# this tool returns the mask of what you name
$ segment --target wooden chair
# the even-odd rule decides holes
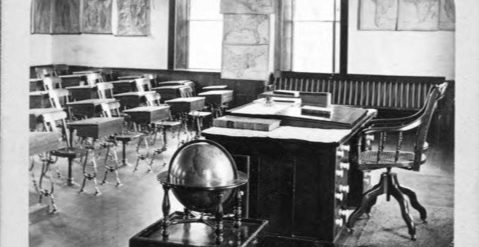
[[[61,82],[61,78],[59,77],[45,77],[44,76],[43,81],[44,90],[47,91],[55,89],[59,89],[63,88]]]
[[[151,89],[152,89],[150,80],[146,78],[137,78],[139,79],[135,79],[135,82],[136,88],[138,92],[142,92],[151,91]]]
[[[112,98],[113,96],[113,84],[108,82],[101,82],[96,84],[98,96],[99,99],[105,99]]]
[[[92,73],[90,74],[86,74],[86,80],[87,85],[93,86],[98,83],[100,82],[104,82],[104,80],[101,74],[97,73]]]
[[[146,93],[144,96],[146,101],[146,105],[149,106],[158,106],[160,105],[161,95],[153,91],[150,93]]]
[[[53,68],[49,67],[38,67],[36,68],[35,69],[35,73],[37,78],[42,78],[55,76],[56,78],[57,74],[56,72]]]
[[[387,169],[381,176],[380,182],[371,189],[364,193],[360,206],[350,215],[346,226],[351,229],[359,216],[366,212],[368,214],[375,203],[379,195],[385,194],[388,202],[391,195],[398,201],[401,209],[402,216],[408,228],[412,240],[415,240],[416,229],[409,211],[408,201],[405,199],[405,195],[408,197],[412,207],[418,211],[422,220],[425,221],[427,217],[426,209],[418,202],[416,194],[411,189],[401,186],[398,181],[397,174],[391,172],[391,168],[398,168],[419,171],[421,165],[426,162],[426,153],[428,146],[426,139],[430,123],[438,102],[443,97],[448,84],[446,83],[434,86],[430,91],[423,108],[415,114],[409,117],[392,119],[379,119],[374,121],[360,133],[362,137],[373,134],[379,134],[378,142],[379,141],[377,150],[368,150],[360,151],[357,162],[359,169],[364,170]],[[403,132],[416,130],[413,152],[402,150]],[[395,146],[395,150],[385,150],[385,145],[388,134],[398,134],[397,142]]]
[[[65,146],[55,151],[51,152],[51,156],[56,157],[55,164],[58,158],[68,158],[68,172],[67,185],[72,186],[79,185],[74,182],[72,174],[73,160],[77,158],[81,158],[85,154],[85,150],[81,147],[74,147],[70,146],[70,138],[74,137],[70,136],[66,126],[66,117],[67,117],[65,112],[60,113],[48,113],[43,115],[44,126],[46,131],[50,131],[62,133],[64,137],[65,141]],[[83,165],[85,173],[85,168],[87,160],[86,158]],[[94,168],[96,171],[96,164],[94,164]],[[58,170],[56,174],[59,174]]]

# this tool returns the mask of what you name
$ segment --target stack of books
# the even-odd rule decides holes
[[[280,120],[272,119],[255,118],[235,116],[228,115],[218,118],[214,119],[213,124],[214,127],[230,128],[239,129],[244,129],[262,131],[270,131],[275,129],[280,126]]]

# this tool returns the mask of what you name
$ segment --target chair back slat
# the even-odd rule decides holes
[[[113,96],[113,89],[114,87],[112,83],[106,82],[101,82],[96,84],[97,90],[98,95],[99,99],[105,99],[112,98]]]
[[[419,170],[421,163],[421,159],[424,152],[424,147],[426,144],[426,140],[428,133],[429,127],[434,113],[437,107],[438,101],[444,97],[448,82],[441,83],[443,84],[433,86],[429,93],[425,103],[422,109],[423,113],[419,118],[421,125],[417,128],[416,133],[416,137],[414,149],[415,156],[414,161],[413,170]]]

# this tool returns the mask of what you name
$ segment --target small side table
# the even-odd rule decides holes
[[[129,247],[171,247],[175,246],[194,247],[210,246],[233,247],[247,247],[256,245],[256,239],[258,235],[264,228],[268,224],[267,220],[250,219],[241,219],[241,225],[238,229],[233,226],[234,220],[230,219],[224,219],[224,239],[222,243],[218,245],[215,242],[214,229],[202,223],[186,223],[168,226],[169,236],[165,240],[161,233],[161,220],[151,225],[131,238],[129,242]]]

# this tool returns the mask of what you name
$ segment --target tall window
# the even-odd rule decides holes
[[[340,0],[284,0],[282,7],[283,27],[283,44],[282,59],[288,60],[283,63],[282,70],[289,70],[303,72],[335,73],[339,72],[340,23]]]
[[[176,19],[177,23],[176,32],[176,51],[175,58],[176,68],[200,70],[220,70],[221,66],[221,53],[223,29],[223,17],[220,13],[220,0],[183,0],[176,2],[177,6],[177,12]]]

